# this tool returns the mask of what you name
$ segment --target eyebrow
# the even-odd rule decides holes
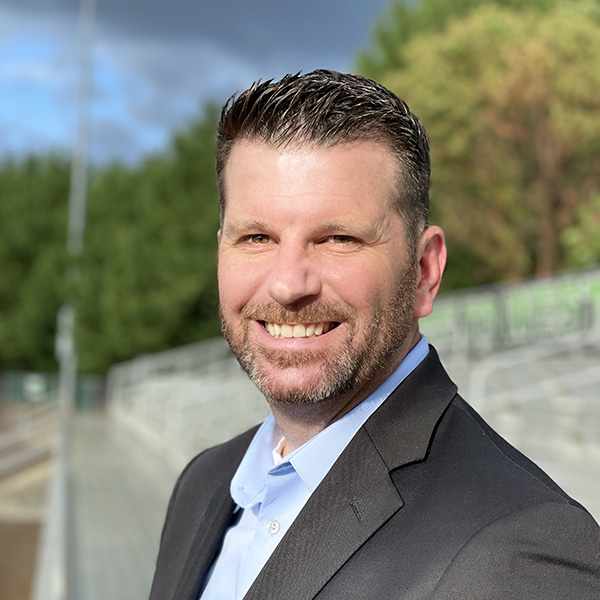
[[[345,224],[337,222],[330,222],[332,223],[327,223],[322,226],[318,227],[319,232],[326,234],[342,234],[357,235],[361,237],[368,237],[374,235],[378,227],[375,227],[359,223],[349,226]]]
[[[263,222],[258,220],[243,220],[230,223],[224,226],[223,231],[225,235],[231,235],[235,236],[241,233],[251,231],[266,231],[270,228]]]
[[[344,233],[352,231],[356,231],[357,230],[356,226],[351,228],[344,224],[332,222],[333,223],[327,223],[322,226],[318,227],[318,230],[323,233],[340,233],[340,232]]]

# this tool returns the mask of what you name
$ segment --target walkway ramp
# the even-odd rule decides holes
[[[145,600],[149,594],[162,526],[169,498],[178,473],[178,468],[138,439],[100,413],[77,415],[70,424],[68,470],[68,512],[67,531],[68,599],[73,600]]]

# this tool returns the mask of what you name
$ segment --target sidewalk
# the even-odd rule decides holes
[[[149,594],[162,526],[169,498],[178,473],[166,460],[141,444],[101,414],[76,415],[71,423],[68,472],[69,476],[69,492],[68,496],[69,516],[68,529],[69,597],[78,600],[146,600]]]

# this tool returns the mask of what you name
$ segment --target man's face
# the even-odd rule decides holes
[[[369,393],[391,373],[418,339],[417,320],[413,312],[418,267],[415,256],[407,247],[402,220],[391,204],[391,194],[396,181],[396,161],[384,145],[365,141],[325,148],[299,144],[278,149],[257,141],[236,141],[225,169],[226,206],[219,243],[219,290],[224,334],[239,361],[271,403],[313,403],[347,394],[354,398]]]

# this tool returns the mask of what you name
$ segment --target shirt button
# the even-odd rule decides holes
[[[280,529],[280,524],[276,519],[272,519],[267,523],[266,528],[268,532],[272,535],[277,534]]]

